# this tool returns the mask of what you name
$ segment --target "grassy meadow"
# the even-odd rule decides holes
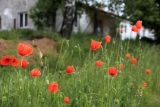
[[[23,57],[17,54],[17,48],[13,49],[9,55],[14,55],[20,59],[25,58],[30,62],[28,67],[26,68],[7,66],[0,66],[0,107],[160,107],[160,62],[160,47],[154,45],[148,44],[139,40],[135,41],[130,40],[122,41],[118,38],[112,37],[111,42],[107,43],[104,41],[104,37],[96,36],[97,35],[81,34],[81,33],[73,35],[70,40],[62,38],[57,34],[43,31],[38,32],[32,31],[24,31],[19,30],[15,31],[5,31],[0,33],[0,38],[17,41],[20,38],[26,39],[26,37],[30,37],[34,35],[42,35],[50,38],[56,41],[56,47],[57,53],[43,53],[40,57],[39,54]],[[90,51],[90,45],[91,39],[103,42],[101,48],[95,51]],[[53,93],[48,90],[48,84],[52,82],[57,82],[59,86],[59,89],[57,93]],[[38,68],[42,71],[42,75],[37,77],[32,77],[29,72],[33,68]],[[118,68],[118,74],[115,76],[110,76],[107,68],[111,66]],[[69,65],[73,65],[75,69],[74,73],[68,74],[66,71],[66,67]],[[137,60],[137,64],[132,64],[131,58],[127,59],[126,56],[127,52],[131,54],[131,57],[135,57]],[[96,66],[95,63],[98,59],[104,61],[104,65],[100,67]],[[70,98],[70,102],[66,104],[63,100],[66,95]],[[150,68],[151,72],[148,76],[145,71],[145,70]],[[124,68],[121,69],[117,67],[119,64],[123,64]],[[0,53],[0,58],[5,54]],[[148,85],[144,86],[144,82],[148,83]]]

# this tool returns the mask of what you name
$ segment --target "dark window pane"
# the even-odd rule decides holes
[[[20,13],[20,27],[23,27],[23,13]]]
[[[25,26],[29,25],[28,24],[28,16],[26,12],[25,17]]]
[[[13,22],[13,28],[16,29],[16,19],[14,19]]]
[[[0,18],[0,30],[2,26],[1,25],[1,15]]]

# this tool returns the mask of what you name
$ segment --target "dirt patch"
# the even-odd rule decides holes
[[[0,39],[0,54],[7,54],[8,53],[8,49],[12,49],[11,50],[16,47],[13,46],[15,46],[13,41],[9,40]]]
[[[36,53],[41,51],[43,53],[57,53],[56,46],[56,42],[54,40],[47,38],[38,38],[40,39],[26,40],[21,40],[21,39],[17,41],[9,40],[0,39],[0,54],[5,54],[9,53],[8,50],[12,50],[13,48],[13,50],[17,49],[17,44],[20,42],[24,43],[28,43],[32,45],[34,50],[33,54],[34,53]]]

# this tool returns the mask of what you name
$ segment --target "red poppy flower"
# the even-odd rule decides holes
[[[31,76],[40,76],[41,75],[41,71],[37,68],[35,68],[30,71]]]
[[[110,43],[111,39],[111,36],[110,35],[106,35],[105,37],[105,41],[108,43]]]
[[[100,48],[102,43],[103,42],[99,42],[92,39],[91,42],[91,50],[96,50]]]
[[[150,69],[146,69],[146,74],[149,75],[150,73]]]
[[[21,67],[26,68],[28,65],[28,61],[24,59],[23,59],[20,61]]]
[[[126,57],[128,60],[131,56],[131,54],[129,53],[128,54],[127,52]]]
[[[1,59],[1,65],[6,66],[11,64],[12,62],[12,58],[14,57],[10,56],[3,56]]]
[[[118,68],[123,69],[124,67],[124,65],[122,63],[118,65]]]
[[[105,63],[103,61],[99,60],[97,60],[95,64],[97,65],[95,66],[101,66]]]
[[[11,55],[12,59],[11,65],[15,67],[19,65],[19,62],[17,58],[13,56],[12,57]]]
[[[134,32],[138,32],[140,30],[135,26],[136,25],[132,26],[131,30]]]
[[[32,46],[29,44],[19,43],[18,46],[18,53],[22,56],[31,55],[33,51]]]
[[[137,59],[133,57],[131,60],[132,64],[136,64],[137,63]]]
[[[142,21],[140,20],[139,19],[136,23],[136,27],[139,29],[143,28],[142,27]]]
[[[67,73],[71,73],[75,71],[75,70],[73,66],[67,66],[66,71]]]
[[[57,92],[58,90],[58,83],[57,82],[53,82],[48,85],[48,90],[52,92]]]
[[[109,67],[108,70],[109,71],[109,75],[113,76],[117,75],[118,71],[115,67]]]
[[[65,98],[64,96],[64,101],[65,103],[69,103],[70,101],[70,99],[67,95]]]
[[[143,86],[146,87],[148,86],[148,83],[147,82],[143,82]]]

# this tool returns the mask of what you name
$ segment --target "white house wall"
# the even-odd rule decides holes
[[[93,33],[93,23],[90,19],[90,17],[85,13],[87,12],[84,12],[80,15],[82,16],[78,16],[80,17],[78,21],[79,23],[79,31],[82,32]]]
[[[59,32],[61,28],[63,20],[63,13],[62,9],[58,9],[56,13],[56,26],[55,24],[56,28],[56,32],[57,30]]]
[[[14,24],[14,19],[16,19],[16,28],[19,28],[20,26],[19,22],[19,18],[18,14],[21,12],[29,12],[29,10],[30,10],[32,6],[34,6],[37,0],[0,0],[0,13],[2,25],[1,28],[2,26],[2,30],[6,30],[6,29],[8,30],[13,28]],[[34,26],[32,20],[29,18],[28,19],[28,26],[25,27],[30,28],[34,28]],[[29,17],[29,15],[27,16]]]
[[[91,22],[89,16],[85,13],[87,12],[83,12],[80,16],[78,14],[77,19],[77,24],[74,23],[73,26],[73,31],[74,33],[79,32],[83,32],[92,33],[93,31],[93,22]],[[57,13],[56,18],[56,31],[58,31],[59,32],[61,28],[63,20],[63,13],[62,9],[58,9],[56,15]]]

